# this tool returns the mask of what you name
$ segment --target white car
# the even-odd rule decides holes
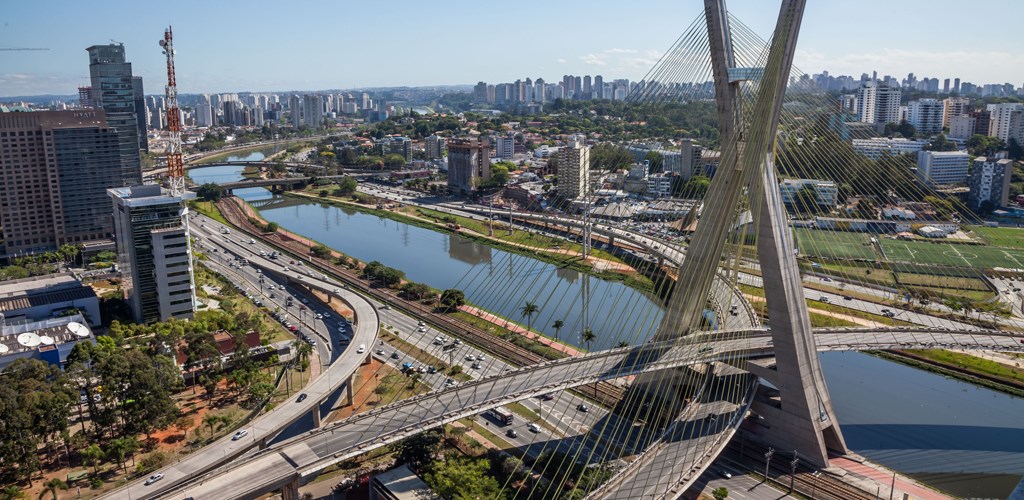
[[[236,441],[244,437],[248,434],[248,431],[244,429],[237,431],[233,436],[231,440]]]
[[[427,330],[425,326],[419,326],[417,329],[418,332],[426,332],[426,330]]]
[[[360,344],[358,348],[357,349],[357,353],[364,353],[366,350],[365,344]]]
[[[156,473],[151,476],[145,481],[145,485],[147,486],[152,484],[163,479],[164,475],[161,473]]]
[[[323,315],[318,313],[317,315],[316,313],[316,319],[323,319]]]
[[[540,428],[538,424],[534,423],[530,423],[529,425],[528,423],[528,428],[531,432],[538,433],[540,432]]]

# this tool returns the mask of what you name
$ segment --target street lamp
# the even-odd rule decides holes
[[[813,480],[812,487],[811,500],[814,500],[814,496],[816,492],[816,489],[818,478],[821,474],[821,472],[820,471],[816,471],[812,474]]]
[[[790,461],[791,471],[791,478],[789,490],[791,493],[794,489],[795,475],[796,468],[799,462],[799,459],[795,450],[793,451],[794,457],[792,461]]]
[[[768,476],[770,461],[774,453],[774,449],[770,447],[768,451],[764,455],[766,459],[765,472],[765,482],[769,481],[768,480]]]

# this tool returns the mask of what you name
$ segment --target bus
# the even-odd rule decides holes
[[[500,406],[490,410],[491,416],[499,422],[504,425],[509,425],[513,423],[514,418],[514,414],[509,410],[502,406]]]

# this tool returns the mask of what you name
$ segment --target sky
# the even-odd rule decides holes
[[[173,25],[179,93],[255,92],[465,84],[510,82],[525,77],[555,82],[565,74],[641,79],[702,11],[702,0],[606,0],[500,3],[483,0],[415,0],[365,1],[293,0],[288,2],[106,0],[102,2],[54,1],[6,2],[0,12],[0,48],[45,47],[49,51],[0,51],[0,96],[55,94],[74,94],[89,82],[86,46],[123,41],[135,74],[144,77],[146,94],[162,94],[166,78],[164,58],[157,43],[167,25]],[[1019,0],[990,0],[966,10],[962,0],[903,1],[899,0],[808,0],[794,63],[802,72],[858,75],[876,70],[881,75],[956,78],[975,83],[1024,83],[1024,39],[1012,28],[997,28],[994,19],[1024,19],[1024,3]],[[778,14],[779,0],[732,0],[727,8],[766,39]]]

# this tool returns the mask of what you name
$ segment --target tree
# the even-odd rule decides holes
[[[314,256],[322,259],[326,259],[327,257],[331,256],[332,252],[330,248],[325,245],[321,244],[317,244],[311,248],[311,252]]]
[[[484,498],[501,498],[501,488],[496,478],[488,474],[491,464],[489,460],[471,458],[467,457],[438,462],[432,465],[429,471],[424,476],[425,482],[442,497],[457,500],[472,500]]]
[[[127,436],[110,441],[107,447],[106,455],[114,457],[116,461],[122,468],[127,473],[127,469],[125,465],[126,457],[132,456],[138,450],[139,446],[138,442],[134,437]]]
[[[21,499],[25,497],[25,493],[21,489],[16,486],[11,485],[0,490],[0,500],[12,500]]]
[[[341,178],[338,182],[338,186],[335,190],[335,196],[346,196],[356,192],[358,186],[357,182],[354,178],[349,176],[346,176]]]
[[[174,426],[180,433],[181,431],[183,435],[182,439],[187,441],[187,432],[194,424],[195,420],[195,416],[186,414],[181,416],[175,421]]]
[[[533,302],[527,301],[524,306],[520,309],[522,315],[526,317],[528,321],[528,331],[532,330],[532,316],[538,312],[539,310],[538,306]]]
[[[729,490],[725,487],[717,487],[712,492],[712,496],[717,500],[725,500],[729,495]]]
[[[564,327],[565,324],[563,320],[559,319],[560,320],[555,320],[553,324],[552,323],[552,328],[554,328],[555,332],[555,339],[557,343],[559,340],[559,335],[560,329]]]
[[[680,197],[696,199],[703,199],[709,189],[711,181],[709,177],[702,175],[696,175],[683,182],[682,177],[677,177],[673,186],[673,194]]]
[[[98,444],[94,443],[80,452],[83,459],[91,464],[94,470],[94,474],[98,474],[98,468],[99,462],[107,455]]]
[[[465,295],[461,290],[455,289],[445,289],[441,295],[440,302],[448,311],[456,310],[465,304]]]
[[[197,188],[196,193],[197,193],[197,197],[205,201],[214,202],[220,201],[222,194],[220,186],[215,183],[209,182],[203,184]]]
[[[434,459],[441,446],[441,434],[437,429],[432,429],[409,437],[394,445],[395,451],[396,464],[401,464],[406,463],[413,469],[419,471],[424,470]]]
[[[657,173],[663,171],[664,158],[661,152],[651,150],[647,153],[645,157],[645,161],[649,162],[649,173]]]
[[[68,486],[66,482],[58,478],[53,478],[44,483],[44,489],[40,492],[39,497],[40,500],[49,493],[52,499],[53,500],[58,500],[57,489],[67,490]]]

